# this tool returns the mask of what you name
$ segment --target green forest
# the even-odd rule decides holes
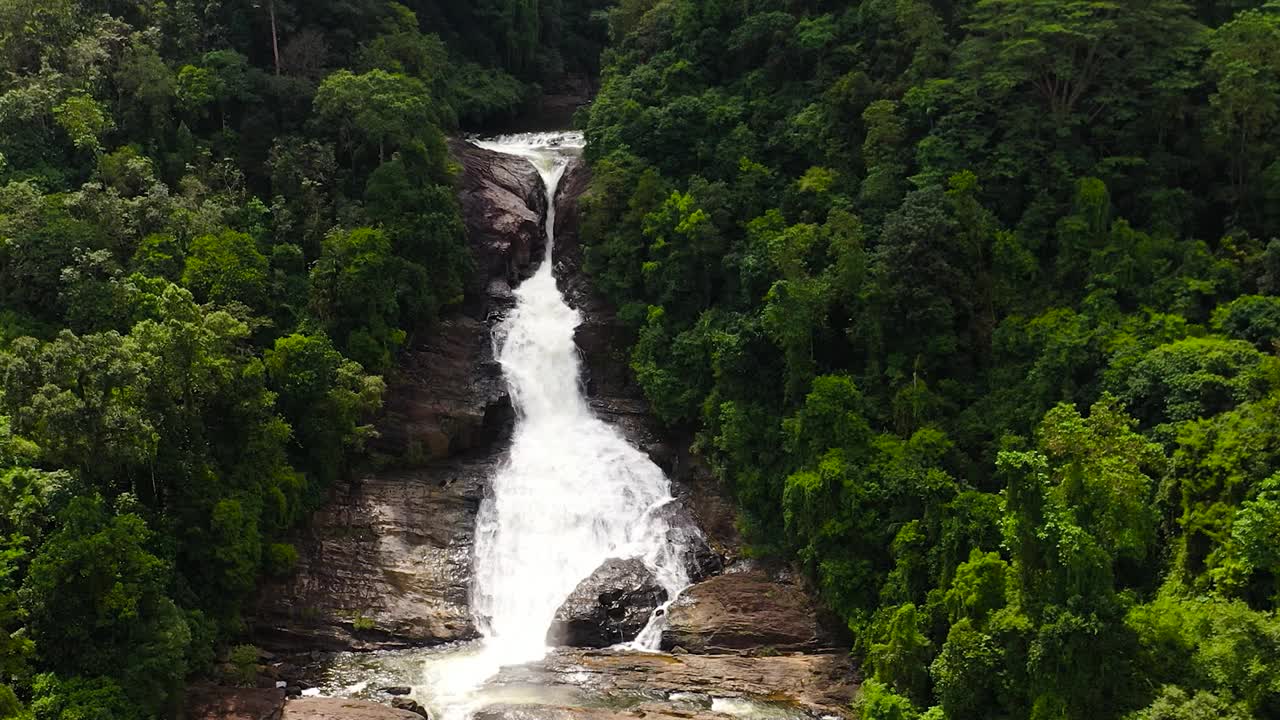
[[[864,684],[853,711],[863,720],[1186,720],[1280,718],[1280,3],[1245,0],[403,0],[0,0],[0,716],[34,720],[139,720],[177,715],[183,687],[244,634],[243,610],[261,578],[289,573],[298,551],[286,540],[361,458],[397,355],[460,297],[471,266],[444,138],[462,128],[499,128],[535,109],[543,87],[571,74],[599,77],[600,94],[579,116],[594,177],[581,209],[588,270],[634,334],[626,359],[660,421],[691,443],[737,499],[752,554],[795,562],[850,631]]]
[[[284,538],[319,505],[331,483],[358,460],[397,351],[430,326],[440,308],[458,302],[470,264],[444,140],[449,131],[506,122],[537,101],[540,85],[570,72],[594,74],[607,26],[579,0],[405,0],[0,0],[0,716],[49,720],[125,720],[174,716],[187,678],[203,676],[244,631],[242,614],[259,578],[288,573],[298,553]]]
[[[661,420],[687,433],[736,494],[754,550],[796,560],[852,631],[865,680],[858,709],[863,720],[1072,719],[1186,720],[1280,718],[1280,239],[1280,5],[1244,0],[791,0],[625,0],[613,11],[600,92],[587,120],[588,151],[596,174],[583,219],[590,270],[637,332],[630,363]]]

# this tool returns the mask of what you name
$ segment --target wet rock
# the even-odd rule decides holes
[[[629,364],[629,349],[633,339],[629,330],[619,319],[615,310],[595,287],[584,269],[584,254],[579,232],[579,199],[587,191],[591,176],[590,169],[582,159],[571,159],[561,180],[556,197],[556,221],[555,272],[557,283],[568,303],[581,313],[582,321],[575,331],[575,341],[581,351],[583,380],[588,401],[598,417],[618,427],[632,443],[641,448],[659,448],[667,438],[651,413],[640,388],[633,380]]]
[[[471,560],[475,520],[486,482],[497,466],[497,457],[477,457],[432,465],[426,468],[374,474],[338,488],[329,504],[314,515],[305,535],[298,540],[299,560],[293,576],[267,584],[261,593],[254,629],[254,643],[281,649],[373,650],[469,639],[477,635],[469,607]]]
[[[712,548],[690,512],[684,499],[677,499],[658,510],[657,514],[668,524],[667,540],[670,545],[681,550],[683,563],[687,574],[691,582],[697,582],[723,571],[724,567],[723,559]]]
[[[684,694],[744,699],[777,704],[794,712],[773,715],[846,716],[858,686],[858,676],[846,651],[752,657],[737,655],[678,655],[590,650],[558,649],[539,662],[504,669],[491,684],[496,686],[537,684],[552,690],[558,687],[585,689],[596,697],[668,697],[667,711],[680,711],[685,704],[674,700]],[[542,714],[529,714],[531,720],[541,720]]]
[[[494,357],[490,326],[482,319],[455,313],[441,319],[430,332],[422,334],[423,340],[401,354],[399,367],[389,379],[382,416],[377,423],[378,437],[369,444],[375,454],[394,459],[399,466],[421,465],[492,446],[509,436],[514,415],[500,367]]]
[[[538,171],[525,159],[479,148],[467,142],[455,139],[449,142],[450,152],[463,168],[459,200],[477,268],[476,278],[470,289],[472,294],[479,294],[492,278],[503,278],[512,283],[529,275],[535,260],[540,259],[545,243],[545,231],[541,223],[546,211],[546,194]]]
[[[410,711],[376,703],[342,698],[300,698],[288,700],[284,707],[281,720],[422,720],[420,716]]]
[[[595,414],[616,427],[668,474],[687,520],[674,524],[681,527],[690,521],[709,544],[697,543],[689,574],[695,579],[719,572],[724,558],[738,556],[741,542],[736,529],[736,509],[724,488],[711,475],[703,463],[687,450],[691,438],[674,436],[659,425],[630,369],[629,349],[634,338],[613,307],[596,288],[584,268],[584,252],[579,234],[579,200],[589,188],[591,169],[581,160],[572,160],[564,173],[556,198],[556,220],[555,273],[559,287],[569,302],[582,313],[583,320],[575,332],[575,340],[581,352],[586,396]]]
[[[760,568],[716,576],[689,588],[670,606],[660,646],[666,650],[680,645],[693,653],[723,653],[750,650],[772,652],[811,651],[834,646],[836,638],[819,619],[819,611],[812,598],[799,585],[781,582]]]
[[[189,720],[279,720],[285,703],[286,691],[274,688],[243,688],[198,684],[188,688],[185,698],[185,717]]]
[[[547,635],[547,644],[599,648],[633,640],[645,626],[654,610],[667,600],[667,592],[658,582],[651,570],[638,558],[606,560],[592,575],[582,581],[559,608]]]
[[[737,504],[729,489],[715,477],[702,459],[690,450],[686,442],[683,448],[675,455],[671,472],[674,493],[687,510],[713,551],[722,561],[725,566],[733,564],[741,556],[743,543],[738,527]]]
[[[382,688],[382,692],[389,695],[398,696],[407,696],[413,691],[409,686],[393,686]]]
[[[525,704],[500,704],[487,706],[473,714],[473,720],[634,720],[641,717],[650,720],[724,720],[724,715],[707,711],[691,711],[685,708],[667,707],[650,701],[622,709]]]
[[[397,697],[392,699],[391,703],[392,707],[414,713],[425,720],[430,720],[430,716],[427,710],[416,701],[405,697]]]

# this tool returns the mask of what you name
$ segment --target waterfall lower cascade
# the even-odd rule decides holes
[[[583,396],[574,331],[582,319],[558,291],[553,272],[556,191],[570,158],[584,147],[580,133],[552,133],[504,137],[475,143],[486,149],[525,157],[538,169],[547,191],[546,254],[535,274],[516,289],[516,306],[494,331],[495,348],[516,410],[516,423],[509,458],[497,473],[478,515],[472,605],[484,637],[475,651],[428,669],[429,682],[444,683],[449,689],[437,688],[437,702],[448,715],[462,716],[478,702],[467,694],[505,666],[537,660],[547,654],[546,635],[558,608],[576,586],[609,558],[641,558],[673,598],[689,583],[680,548],[672,546],[662,508],[672,500],[669,482],[661,470],[617,431],[594,415]],[[654,618],[633,647],[656,644],[659,635]]]

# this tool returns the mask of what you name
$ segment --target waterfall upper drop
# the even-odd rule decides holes
[[[689,583],[681,548],[675,547],[662,508],[672,501],[669,482],[661,470],[616,430],[592,414],[581,390],[579,358],[573,335],[582,318],[562,297],[553,274],[556,191],[571,155],[583,147],[581,134],[561,133],[516,136],[476,143],[487,149],[526,157],[538,168],[547,192],[546,256],[535,274],[516,289],[516,306],[494,331],[495,347],[517,414],[510,456],[497,473],[477,519],[473,606],[485,636],[485,652],[501,665],[537,660],[546,653],[546,634],[558,608],[575,587],[609,558],[641,558],[672,598]]]

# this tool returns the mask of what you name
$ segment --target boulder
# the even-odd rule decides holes
[[[300,698],[289,700],[284,707],[281,720],[423,720],[420,716],[413,712],[377,703],[343,698]]]
[[[526,159],[480,148],[464,140],[454,139],[449,142],[450,153],[462,166],[459,200],[477,270],[468,294],[481,294],[492,278],[504,278],[512,284],[529,275],[545,247],[543,220],[547,208],[546,193],[539,173]]]
[[[651,570],[638,558],[606,560],[594,573],[580,583],[560,607],[547,634],[547,644],[599,648],[633,640],[646,625],[653,611],[667,599],[667,592],[658,582]]]
[[[382,688],[382,692],[394,696],[406,696],[412,693],[412,689],[408,686],[390,686]]]
[[[663,650],[681,646],[692,653],[723,653],[750,650],[770,652],[811,651],[834,646],[836,637],[819,620],[819,610],[810,595],[797,584],[780,581],[762,569],[747,569],[710,578],[685,590],[669,608],[661,642]]]
[[[415,700],[405,697],[394,697],[391,703],[392,707],[414,713],[425,720],[430,720],[430,716],[427,710]]]

